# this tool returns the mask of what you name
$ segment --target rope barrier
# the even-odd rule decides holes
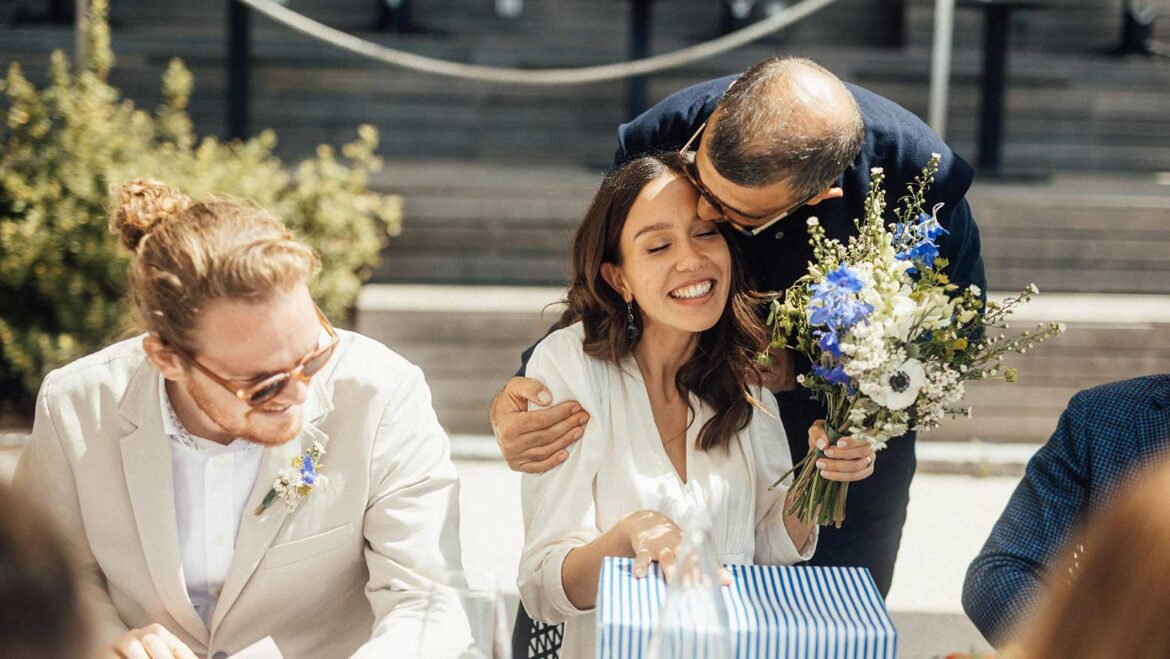
[[[761,38],[795,23],[831,4],[837,0],[805,0],[757,23],[716,39],[668,53],[622,63],[574,68],[522,69],[465,64],[432,58],[402,51],[371,42],[328,26],[291,10],[271,0],[238,0],[254,10],[291,29],[349,52],[400,68],[452,78],[517,85],[548,86],[596,83],[650,74],[686,65],[724,53]]]

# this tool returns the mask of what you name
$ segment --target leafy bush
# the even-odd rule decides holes
[[[0,401],[14,401],[26,411],[45,372],[109,343],[130,327],[125,291],[128,256],[106,227],[112,185],[137,177],[159,178],[195,198],[214,193],[253,201],[277,214],[320,253],[324,267],[314,294],[327,314],[341,321],[354,302],[388,237],[397,234],[401,219],[401,199],[368,191],[368,176],[382,165],[375,153],[379,136],[372,126],[359,127],[357,140],[342,147],[340,157],[327,145],[290,172],[272,152],[277,139],[270,130],[244,142],[223,143],[213,138],[197,139],[185,109],[194,83],[190,73],[179,60],[172,60],[163,80],[164,103],[152,114],[138,109],[106,81],[113,61],[106,18],[107,0],[95,0],[88,28],[88,60],[74,71],[63,53],[53,52],[47,86],[38,90],[14,63],[0,86],[0,107],[7,106],[6,123],[0,130],[0,311]]]

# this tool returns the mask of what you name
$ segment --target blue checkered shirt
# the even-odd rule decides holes
[[[1025,474],[978,556],[968,568],[963,590],[963,605],[968,616],[991,643],[1002,643],[1020,617],[1026,613],[1046,569],[1061,562],[1064,552],[1076,551],[1078,541],[1072,536],[1083,518],[1112,501],[1126,477],[1149,463],[1166,458],[1165,452],[1170,446],[1170,374],[1149,376],[1099,386],[1074,395],[1052,436],[1028,463]]]

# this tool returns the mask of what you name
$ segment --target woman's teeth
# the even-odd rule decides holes
[[[688,299],[697,298],[707,294],[711,290],[713,283],[711,279],[685,287],[681,287],[670,292],[671,297],[682,299]]]

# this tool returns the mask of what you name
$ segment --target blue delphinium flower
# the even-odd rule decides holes
[[[842,291],[855,292],[861,291],[865,284],[846,266],[841,266],[826,275],[826,281]]]
[[[828,382],[833,384],[850,385],[850,377],[846,374],[842,365],[838,364],[831,367],[817,365],[813,366],[813,373]]]
[[[923,232],[926,237],[932,241],[941,236],[950,233],[939,224],[936,217],[920,212],[918,224],[919,230]]]
[[[909,235],[915,239],[900,246],[904,249],[897,254],[897,259],[923,265],[929,268],[933,268],[935,260],[939,254],[939,249],[935,241],[938,237],[950,233],[939,224],[936,218],[921,212],[912,232],[908,231],[904,224],[896,224],[894,232],[896,245]],[[910,274],[917,274],[917,268],[912,266],[906,271]]]
[[[839,344],[839,333],[846,331],[873,311],[872,306],[859,300],[856,294],[863,289],[864,283],[856,274],[846,266],[841,266],[827,274],[824,280],[813,285],[809,304],[810,312],[810,325],[824,327],[816,331],[819,347],[837,359],[842,355]]]
[[[818,332],[818,346],[824,351],[831,353],[835,358],[839,358],[842,354],[839,345],[838,335],[834,329],[827,330]]]
[[[317,476],[312,456],[305,454],[301,471],[301,480],[306,485],[313,485]]]

